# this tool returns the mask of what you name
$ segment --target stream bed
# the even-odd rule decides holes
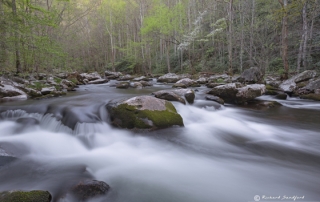
[[[280,102],[283,106],[258,110],[253,108],[230,105],[221,106],[204,98],[207,88],[201,87],[196,93],[196,99],[193,105],[172,102],[183,118],[185,127],[177,127],[147,132],[118,129],[108,125],[108,116],[105,106],[111,99],[127,98],[139,95],[149,95],[154,91],[171,88],[169,85],[156,84],[152,87],[141,89],[117,89],[107,84],[82,86],[76,91],[65,97],[43,100],[30,100],[4,103],[0,104],[0,154],[18,157],[10,163],[0,162],[0,191],[13,190],[48,190],[53,196],[54,201],[72,202],[72,199],[67,197],[60,199],[66,188],[82,179],[90,177],[108,183],[111,189],[106,196],[89,200],[95,202],[245,202],[257,200],[268,201],[276,201],[276,197],[280,197],[279,201],[294,201],[292,197],[296,197],[296,201],[320,201],[320,103],[292,98]],[[274,100],[272,96],[263,96],[257,99]]]

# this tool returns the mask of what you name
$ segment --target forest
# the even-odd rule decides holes
[[[135,74],[161,74],[171,72],[177,73],[218,72],[226,72],[230,74],[240,73],[244,70],[254,66],[259,67],[263,73],[276,73],[288,78],[288,74],[310,69],[320,70],[320,2],[315,0],[160,0],[16,0],[0,0],[0,73],[11,72],[26,74],[32,73],[85,72],[112,70]]]

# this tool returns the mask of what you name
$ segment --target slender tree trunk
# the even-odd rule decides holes
[[[229,5],[229,29],[228,27],[229,33],[229,37],[228,42],[229,40],[228,47],[228,51],[229,67],[229,71],[230,75],[233,75],[233,63],[232,65],[233,59],[232,50],[233,46],[232,41],[232,31],[233,33],[232,29],[233,13],[232,9],[233,11],[233,0],[230,0]]]
[[[306,57],[308,36],[308,30],[307,13],[307,2],[309,1],[306,1],[303,8],[303,31],[304,37],[302,53],[302,59],[303,63],[302,61],[303,69],[306,70],[307,68],[307,61]]]
[[[289,67],[288,60],[288,13],[287,9],[288,1],[286,0],[278,0],[281,5],[283,10],[283,14],[282,35],[282,57],[284,68],[284,73],[283,78],[286,79],[288,78]]]
[[[255,9],[255,0],[252,0],[251,18],[250,33],[250,38],[249,53],[249,58],[250,66],[253,66],[254,65],[253,60],[253,33],[254,25]]]
[[[21,73],[21,65],[20,54],[19,41],[20,39],[18,29],[17,14],[16,1],[14,0],[12,0],[12,10],[14,18],[14,29],[15,45],[16,62],[16,71],[17,73]]]
[[[168,73],[171,73],[170,61],[169,48],[169,42],[167,42],[166,45],[166,49],[167,61]]]
[[[240,47],[240,72],[244,71],[243,70],[243,54],[244,38],[244,21],[243,10],[243,6],[240,5],[243,3],[241,0],[239,0],[239,4],[240,16],[241,32]]]

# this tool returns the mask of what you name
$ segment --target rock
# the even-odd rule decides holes
[[[84,180],[86,181],[82,181],[76,185],[71,189],[71,193],[74,195],[77,200],[82,201],[86,201],[89,199],[107,194],[108,190],[109,192],[110,187],[108,184],[102,181],[90,180]]]
[[[0,147],[0,166],[4,166],[16,160],[17,158],[14,156],[8,153],[7,151]]]
[[[182,97],[175,93],[171,91],[167,90],[162,90],[160,91],[159,91],[152,93],[157,98],[170,101],[175,101],[179,102],[183,104],[186,104],[185,98],[184,100]]]
[[[221,82],[225,83],[231,81],[232,78],[228,75],[227,74],[223,74],[221,75],[213,75],[208,78],[208,83],[223,83]]]
[[[68,75],[68,73],[60,73],[55,76],[61,79],[67,79]]]
[[[62,81],[61,79],[60,85],[61,85],[63,89],[67,89],[67,91],[74,91],[74,89],[76,86],[76,84],[71,81],[64,79]]]
[[[154,85],[150,82],[144,81],[140,81],[140,82],[143,86],[144,87],[148,86],[152,86]]]
[[[55,87],[45,87],[47,88],[42,88],[41,90],[41,94],[44,95],[50,94],[51,93],[57,91]]]
[[[203,77],[201,77],[197,80],[195,81],[199,84],[206,84],[208,82],[207,78]]]
[[[315,91],[314,89],[314,94],[319,95],[320,93],[320,89],[316,89]]]
[[[320,94],[309,94],[305,95],[301,95],[300,98],[304,99],[308,99],[318,101],[320,101]]]
[[[7,100],[14,100],[27,99],[27,94],[25,92],[14,86],[13,85],[15,84],[10,85],[4,84],[0,84],[0,99]]]
[[[236,95],[236,103],[239,104],[243,104],[260,96],[264,94],[266,90],[266,88],[264,84],[252,84],[238,89],[238,93]]]
[[[192,104],[194,102],[195,96],[195,92],[193,90],[187,89],[175,89],[177,90],[173,90],[171,91],[180,96],[184,96],[188,103]]]
[[[254,99],[257,97],[262,95],[265,91],[266,90],[265,85],[261,84],[255,84],[249,85],[242,87],[242,85],[238,83],[229,83],[231,84],[221,85],[223,86],[218,86],[209,91],[208,94],[214,95],[219,97],[223,99],[225,102],[239,104],[244,104],[249,101]]]
[[[193,80],[189,78],[185,78],[183,79],[182,79],[176,82],[176,84],[183,84],[187,87],[189,87],[197,83]]]
[[[208,100],[213,101],[218,103],[222,105],[224,105],[224,100],[219,97],[211,95],[209,95],[205,97],[207,101]]]
[[[102,78],[101,77],[97,72],[92,72],[94,73],[83,73],[78,76],[80,76],[80,80],[88,79],[86,80],[91,81],[97,80]]]
[[[156,97],[162,99],[164,99],[170,101],[177,101],[183,103],[181,104],[185,104],[186,103],[184,99],[181,97],[185,97],[186,101],[191,104],[193,103],[195,98],[195,94],[193,90],[187,89],[178,89],[174,90],[162,90],[152,93]]]
[[[127,75],[121,76],[116,80],[120,81],[126,81],[131,80],[134,78],[132,76],[127,74]]]
[[[133,83],[132,83],[131,87],[139,89],[142,89],[143,85],[139,82],[135,82]]]
[[[60,78],[49,76],[51,77],[47,77],[47,83],[51,85],[58,85],[56,81],[57,80],[62,80]]]
[[[224,83],[208,83],[206,86],[209,88],[213,88],[218,86],[225,85]]]
[[[313,92],[318,89],[320,89],[320,78],[317,79],[313,81],[309,82],[310,83],[306,85],[303,89],[307,90],[311,92]]]
[[[122,77],[122,73],[120,72],[105,71],[105,75],[107,79],[116,79],[120,77],[121,75]]]
[[[47,191],[33,190],[35,191],[13,191],[1,192],[0,195],[0,201],[3,202],[50,202],[52,198],[51,194]]]
[[[263,75],[259,68],[257,67],[251,67],[251,68],[244,70],[240,77],[237,80],[240,82],[248,83],[252,84],[257,83],[261,83],[263,79]]]
[[[275,77],[271,76],[267,76],[267,78],[265,79],[267,87],[268,85],[274,88],[277,88],[278,89],[280,84],[281,84],[280,78]]]
[[[166,74],[158,78],[157,81],[159,82],[174,83],[180,80],[181,78],[181,77],[173,73],[170,73]]]
[[[287,94],[283,93],[281,93],[275,96],[276,99],[286,100],[287,98]]]
[[[70,73],[67,78],[67,80],[72,82],[77,85],[82,85],[84,84],[83,81],[82,77],[80,76],[78,72],[72,72],[74,73]]]
[[[130,83],[128,82],[121,82],[117,84],[116,87],[116,88],[125,89],[129,88],[130,87]]]
[[[38,125],[40,123],[39,120],[36,119],[31,117],[22,117],[24,118],[19,118],[16,120],[16,124],[17,123],[24,125],[31,126],[29,125],[33,126]]]
[[[187,88],[187,86],[185,84],[181,83],[176,83],[174,84],[173,84],[172,88]]]
[[[150,79],[144,76],[139,77],[135,78],[134,77],[133,81],[149,81]]]
[[[38,80],[43,80],[47,78],[47,74],[43,73],[38,73],[37,76]]]
[[[88,84],[101,84],[106,83],[109,81],[105,79],[96,79],[98,80],[89,81]]]
[[[280,84],[279,88],[285,92],[288,93],[292,93],[296,90],[297,86],[297,83],[310,80],[310,79],[315,77],[317,75],[316,71],[308,70],[307,70],[287,80]],[[319,83],[320,85],[320,82]]]
[[[154,129],[165,128],[176,125],[183,126],[183,121],[181,116],[177,112],[173,104],[167,101],[150,96],[138,96],[123,101],[117,102],[111,102],[107,105],[107,109],[110,115],[111,123],[115,126],[123,128],[134,129]]]

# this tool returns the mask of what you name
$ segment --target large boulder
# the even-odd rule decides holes
[[[250,83],[261,83],[263,79],[263,75],[259,68],[257,67],[251,67],[251,68],[244,70],[240,77],[237,79],[239,82]]]
[[[108,190],[109,192],[110,187],[109,185],[102,181],[92,180],[85,180],[80,182],[71,189],[71,193],[74,195],[77,200],[82,201],[86,201],[89,199],[107,194]]]
[[[195,98],[195,94],[193,90],[187,89],[177,89],[175,90],[162,90],[155,92],[151,93],[156,96],[155,97],[166,100],[171,101],[177,101],[183,103],[181,104],[186,104],[186,100],[189,103],[193,103]]]
[[[84,81],[83,80],[87,79],[88,81],[92,81],[96,80],[101,79],[101,76],[96,72],[92,72],[94,73],[83,73],[79,75],[80,79],[80,80]]]
[[[265,85],[261,84],[255,84],[244,86],[243,86],[239,83],[233,83],[229,84],[218,86],[209,91],[208,94],[214,95],[219,97],[223,99],[224,101],[228,103],[241,104],[245,104],[245,103],[254,99],[259,96],[260,96],[264,93],[266,89]]]
[[[12,84],[1,84],[0,82],[0,99],[7,99],[5,100],[11,99],[9,100],[27,99],[27,94],[23,91],[16,87]]]
[[[0,201],[3,202],[50,202],[52,198],[51,194],[47,191],[44,191],[36,190],[34,191],[13,191],[1,192],[0,195]]]
[[[195,82],[195,81],[189,78],[185,78],[183,79],[182,79],[176,82],[176,84],[183,84],[187,87],[193,86],[198,83]]]
[[[74,91],[74,90],[76,86],[76,84],[71,81],[64,79],[62,80],[61,80],[60,84],[62,88],[67,90],[68,91]]]
[[[205,77],[199,77],[199,79],[195,81],[199,84],[206,84],[208,81],[209,80]]]
[[[105,75],[107,79],[116,79],[120,77],[121,75],[122,77],[122,73],[120,72],[105,71]]]
[[[133,76],[132,76],[128,74],[127,75],[121,76],[116,80],[121,81],[128,81],[133,79]]]
[[[317,72],[312,70],[307,70],[285,81],[280,84],[279,88],[283,91],[290,94],[291,93],[293,93],[298,88],[297,84],[301,82],[307,81],[317,76]]]
[[[304,87],[302,88],[312,93],[316,91],[314,90],[320,89],[320,78],[317,79],[313,81],[311,81]]]
[[[180,80],[182,78],[178,75],[173,73],[169,73],[164,75],[160,77],[159,77],[157,81],[159,82],[174,83]]]
[[[123,101],[115,102],[111,102],[107,104],[107,109],[109,113],[111,122],[114,126],[131,129],[154,129],[165,128],[176,125],[183,126],[183,120],[181,116],[177,112],[173,104],[167,101],[150,96],[138,96]]]

